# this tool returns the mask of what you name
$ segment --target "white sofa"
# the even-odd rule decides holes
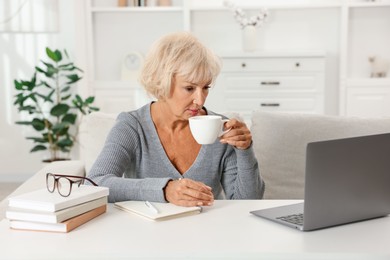
[[[252,123],[251,127],[254,143],[255,152],[259,161],[261,175],[266,183],[265,199],[302,199],[304,191],[305,150],[308,142],[346,137],[390,132],[390,118],[365,118],[316,115],[289,113],[265,112],[255,111],[252,115]],[[76,161],[64,161],[51,163],[39,171],[24,183],[9,196],[12,196],[45,187],[45,176],[46,172],[65,173],[75,175],[86,175],[105,142],[106,135],[115,122],[116,115],[97,112],[85,117],[80,129],[80,149],[81,159]],[[7,198],[0,203],[0,219],[2,219],[7,205]]]

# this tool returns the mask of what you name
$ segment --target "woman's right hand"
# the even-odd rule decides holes
[[[164,190],[166,200],[171,203],[176,205],[183,206],[210,206],[213,204],[214,198],[211,187],[208,186],[203,183],[188,179],[183,178],[183,179],[169,181]]]

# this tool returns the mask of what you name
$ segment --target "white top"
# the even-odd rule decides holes
[[[1,246],[0,255],[1,259],[103,259],[128,259],[132,257],[143,257],[171,259],[211,258],[230,259],[259,259],[260,255],[266,257],[261,259],[334,259],[338,258],[347,259],[390,259],[390,218],[387,217],[310,232],[303,232],[251,215],[250,211],[269,207],[289,204],[299,202],[291,200],[244,200],[238,201],[221,200],[215,202],[214,206],[204,208],[202,213],[195,215],[158,222],[151,221],[139,216],[116,209],[111,203],[106,213],[68,233],[57,233],[11,230],[7,219],[0,222],[0,240]]]

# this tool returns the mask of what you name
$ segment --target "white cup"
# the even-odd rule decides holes
[[[200,144],[210,144],[214,143],[217,138],[227,133],[231,129],[224,130],[224,123],[228,121],[227,119],[222,119],[222,116],[212,115],[204,115],[202,116],[196,116],[189,118],[189,124],[191,132],[195,140]]]

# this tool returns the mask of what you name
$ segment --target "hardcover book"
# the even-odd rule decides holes
[[[48,212],[44,211],[27,209],[19,208],[8,207],[6,211],[6,218],[13,220],[18,220],[35,222],[52,223],[59,223],[78,215],[79,215],[96,208],[107,204],[107,196],[106,196],[67,208],[54,212]]]
[[[69,197],[64,197],[56,192],[50,193],[46,188],[23,194],[13,197],[8,199],[9,203],[9,207],[38,210],[49,212],[53,212],[77,205],[82,203],[106,196],[109,194],[109,189],[105,187],[101,187],[85,185],[81,185],[80,187],[73,187],[72,192]]]
[[[120,202],[117,202],[114,204],[116,208],[132,213],[139,215],[151,220],[165,220],[173,218],[191,215],[200,213],[202,210],[202,208],[197,206],[193,207],[183,207],[179,206],[169,203],[161,203],[153,202],[152,204],[156,211],[152,209],[143,201],[124,201]]]
[[[22,230],[43,231],[58,232],[62,232],[67,233],[89,221],[94,218],[106,212],[107,204],[99,207],[69,219],[63,222],[59,223],[44,223],[25,221],[14,220],[10,220],[10,228],[15,229]]]

